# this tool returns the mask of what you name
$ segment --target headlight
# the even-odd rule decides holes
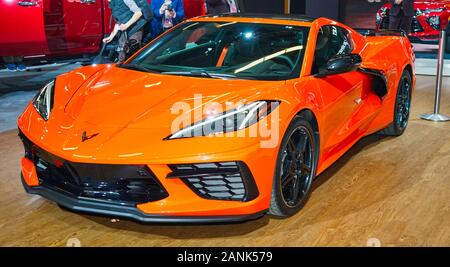
[[[429,17],[427,20],[431,27],[436,30],[440,30],[441,26],[440,28],[440,17],[436,16],[431,16],[433,17]]]
[[[168,140],[204,136],[209,136],[237,131],[247,128],[255,124],[262,119],[266,117],[279,106],[280,101],[257,101],[229,111],[204,119],[174,133],[165,139]]]
[[[435,13],[439,13],[445,11],[445,9],[443,8],[436,8],[434,9],[426,9],[422,10],[418,9],[416,11],[416,16],[420,16],[426,14]]]
[[[428,9],[422,10],[423,15],[424,14],[435,13],[439,13],[444,11],[446,9],[442,8],[437,8],[433,9]]]
[[[53,102],[54,90],[55,82],[53,79],[53,81],[49,83],[45,86],[42,89],[36,96],[33,100],[33,105],[38,113],[46,120],[49,118],[51,111],[53,107]]]
[[[417,9],[416,12],[416,16],[420,16],[423,15],[423,11],[419,9]]]

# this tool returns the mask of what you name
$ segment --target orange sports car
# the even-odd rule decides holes
[[[21,171],[23,184],[28,193],[40,195],[70,210],[134,219],[143,222],[230,222],[254,219],[267,213],[281,217],[292,216],[303,207],[310,193],[312,181],[363,137],[375,133],[400,136],[408,125],[411,99],[415,83],[414,64],[415,57],[409,39],[402,35],[364,36],[344,25],[326,18],[310,19],[305,17],[254,15],[239,14],[197,18],[186,21],[159,37],[123,63],[114,65],[93,65],[80,68],[60,76],[43,88],[18,119],[19,133],[25,148]]]

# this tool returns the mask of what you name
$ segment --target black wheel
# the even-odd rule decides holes
[[[396,98],[395,108],[393,121],[389,127],[380,132],[382,134],[392,136],[398,136],[402,135],[407,127],[409,119],[410,113],[411,102],[412,90],[412,81],[411,76],[408,71],[404,71],[400,80]]]
[[[305,204],[309,196],[312,182],[315,178],[318,158],[318,150],[316,138],[313,129],[308,121],[300,117],[296,117],[287,130],[280,147],[278,154],[272,192],[271,204],[269,212],[270,214],[281,217],[288,217],[293,215],[299,211]]]

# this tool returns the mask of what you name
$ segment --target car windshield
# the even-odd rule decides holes
[[[158,39],[139,54],[130,62],[122,66],[142,71],[154,72],[172,75],[195,76],[209,78],[271,80],[285,80],[299,77],[303,61],[304,53],[309,31],[309,27],[302,27],[270,24],[227,22],[190,22],[182,25]]]

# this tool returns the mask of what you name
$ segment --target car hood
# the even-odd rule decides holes
[[[277,90],[286,85],[284,81],[227,80],[189,77],[155,74],[141,72],[114,67],[109,67],[95,73],[87,80],[63,103],[59,103],[61,115],[74,121],[100,129],[115,128],[121,128],[170,129],[174,120],[178,116],[177,107],[192,115],[203,107],[213,106],[212,103],[220,103],[225,110],[224,103],[250,102],[263,99],[269,100],[267,95],[275,95],[272,90]]]
[[[215,102],[221,104],[241,101],[246,103],[258,100],[283,100],[287,86],[285,81],[224,80],[175,76],[145,73],[113,67],[89,66],[60,76],[56,81],[55,102],[50,118],[45,123],[39,119],[31,124],[31,120],[35,115],[32,107],[27,107],[28,116],[19,118],[19,123],[24,131],[39,138],[32,139],[37,145],[62,158],[76,162],[89,162],[93,160],[104,163],[114,163],[118,160],[140,164],[144,162],[164,162],[164,159],[172,159],[176,150],[180,160],[190,161],[192,155],[202,155],[246,147],[253,143],[258,144],[258,138],[253,138],[250,144],[246,138],[210,138],[206,147],[203,138],[189,138],[190,145],[180,150],[180,146],[185,143],[183,139],[165,142],[162,141],[173,132],[172,123],[181,116],[175,112],[174,104],[178,103],[195,122],[192,113]]]

